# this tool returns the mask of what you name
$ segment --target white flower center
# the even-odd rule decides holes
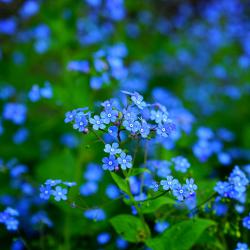
[[[123,163],[126,163],[126,159],[123,159]]]
[[[108,164],[111,165],[112,165],[112,161],[109,161]]]
[[[80,124],[81,127],[83,124],[83,122],[78,123]]]
[[[128,125],[132,128],[133,126],[133,124]]]
[[[162,131],[165,132],[167,130],[164,128],[162,128]]]
[[[110,112],[107,116],[110,118],[111,116]]]

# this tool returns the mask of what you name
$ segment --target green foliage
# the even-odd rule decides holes
[[[165,205],[172,205],[176,204],[176,201],[168,197],[158,197],[158,198],[143,202],[142,203],[141,208],[143,213],[147,214],[148,213],[153,213],[157,211],[160,208]]]
[[[126,194],[130,194],[129,186],[127,182],[122,178],[120,176],[113,172],[110,173],[113,179],[120,189],[121,190],[125,192]]]
[[[148,226],[141,221],[141,220],[136,217],[135,216],[122,214],[123,215],[118,215],[112,218],[110,221],[116,232],[126,240],[134,243],[143,242],[146,240],[149,230]]]
[[[203,232],[209,227],[215,225],[215,222],[211,220],[203,219],[198,218],[198,219],[189,220],[183,221],[179,223],[174,225],[169,229],[168,229],[160,236],[152,239],[148,239],[146,242],[147,245],[154,250],[166,250],[166,245],[168,250],[187,250],[191,248],[197,241]]]

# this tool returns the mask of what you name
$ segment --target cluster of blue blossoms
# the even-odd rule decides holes
[[[249,185],[249,181],[244,172],[237,166],[235,166],[228,179],[228,181],[219,181],[216,185],[214,189],[221,197],[230,198],[230,199],[234,199],[242,203],[244,203],[246,199],[246,194],[247,186]]]
[[[167,176],[166,179],[160,181],[160,185],[156,182],[154,182],[151,186],[151,187],[155,192],[159,190],[160,186],[162,186],[162,189],[166,191],[172,191],[172,193],[176,198],[178,201],[182,201],[185,199],[190,197],[191,196],[195,195],[195,191],[197,190],[197,186],[192,178],[190,179],[186,179],[186,183],[183,185],[176,179],[172,176]]]
[[[7,230],[12,231],[16,231],[18,229],[19,221],[18,222],[17,218],[19,215],[18,211],[12,208],[8,207],[4,210],[4,211],[0,213],[0,223],[4,224],[5,225]]]
[[[79,132],[88,133],[91,131],[96,135],[98,139],[104,143],[104,152],[109,155],[101,160],[103,163],[102,168],[105,170],[114,171],[131,169],[133,165],[133,157],[126,151],[120,148],[121,144],[129,139],[140,140],[150,140],[156,137],[168,138],[175,129],[175,123],[170,119],[166,108],[158,103],[150,104],[146,103],[141,95],[136,92],[121,91],[127,96],[122,105],[115,99],[106,101],[101,104],[103,108],[99,115],[93,114],[86,108],[77,109],[66,113],[65,118],[66,123],[73,122],[73,128],[78,130]],[[178,180],[169,175],[171,173],[169,166],[173,163],[176,171],[185,173],[190,166],[190,164],[187,159],[181,156],[172,158],[172,163],[163,161],[164,165],[160,167],[160,161],[151,160],[147,161],[145,166],[152,171],[156,168],[152,166],[157,166],[158,170],[158,176],[165,179],[160,180],[160,185],[152,179],[152,175],[144,176],[145,180],[144,185],[153,188],[154,191],[158,191],[160,186],[166,191],[171,191],[178,201],[182,201],[196,194],[197,186],[192,178],[187,180],[185,184],[181,185]],[[133,188],[133,183],[139,186],[144,184],[134,178],[130,177],[131,192],[136,195],[135,200],[144,200],[146,196],[142,193]],[[81,193],[85,196],[96,192],[97,187],[96,182],[91,181],[83,185],[84,191],[81,187]],[[109,196],[117,197],[119,192],[110,187]],[[96,131],[101,131],[104,135],[104,139],[97,135]],[[111,141],[107,144],[105,140]]]
[[[74,182],[64,182],[60,180],[53,180],[49,179],[43,184],[45,185],[41,185],[40,190],[40,198],[46,200],[47,200],[52,196],[54,197],[55,201],[67,200],[68,188],[70,188],[76,185],[76,183]],[[63,185],[64,187],[61,186]]]

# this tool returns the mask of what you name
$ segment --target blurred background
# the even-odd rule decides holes
[[[188,156],[192,166],[192,176],[196,177],[200,192],[198,199],[203,200],[211,193],[217,180],[225,178],[236,164],[247,166],[250,158],[250,106],[249,102],[250,88],[250,2],[246,0],[196,1],[160,0],[156,1],[150,0],[139,1],[127,0],[25,0],[0,0],[0,204],[1,212],[7,205],[17,208],[20,214],[20,230],[12,235],[0,225],[0,249],[27,249],[27,243],[31,249],[144,249],[140,246],[131,246],[117,237],[109,224],[108,219],[94,222],[82,214],[88,208],[104,206],[106,219],[122,210],[129,211],[121,202],[112,200],[120,194],[111,183],[109,176],[101,172],[98,180],[92,176],[96,166],[101,163],[101,147],[94,143],[92,137],[85,137],[64,123],[64,113],[70,110],[86,106],[91,109],[100,106],[100,102],[110,98],[120,96],[120,90],[136,91],[143,95],[148,102],[160,102],[166,106],[172,118],[178,125],[178,133],[162,143],[163,150],[156,152],[163,160],[181,154]],[[72,196],[80,194],[77,199],[82,204],[83,210],[72,209],[68,204],[44,203],[39,198],[39,185],[49,178],[76,181],[79,186],[72,191]],[[231,237],[237,235],[238,229],[231,226],[237,219],[228,220],[231,214],[226,214],[222,221],[228,224],[228,248],[237,241]],[[98,236],[105,231],[109,231],[109,240],[103,246]],[[202,132],[205,127],[210,135],[204,143]],[[212,240],[205,249],[216,249]]]

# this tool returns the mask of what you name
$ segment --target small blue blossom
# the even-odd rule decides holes
[[[174,186],[173,189],[173,195],[178,199],[176,200],[183,201],[188,195],[188,191],[185,186],[180,185],[182,184],[178,184]]]
[[[103,119],[102,119],[97,115],[95,115],[94,118],[90,118],[89,120],[90,122],[93,126],[93,128],[94,130],[105,129],[106,125],[103,123]]]
[[[72,110],[74,111],[70,111],[65,114],[65,117],[64,122],[67,123],[68,123],[74,120],[77,113],[76,110]]]
[[[106,170],[113,171],[118,165],[118,163],[115,156],[113,155],[111,155],[108,157],[103,158],[102,163],[103,161],[103,169]]]
[[[197,191],[197,186],[198,185],[194,184],[194,180],[191,178],[189,179],[187,179],[186,182],[185,186],[189,193],[191,194],[195,193],[196,189]]]
[[[155,223],[154,230],[159,233],[163,233],[169,226],[169,223],[166,221],[158,221]]]
[[[243,218],[243,226],[248,229],[250,230],[250,212],[249,215]]]
[[[142,120],[141,127],[140,126],[140,131],[139,131],[142,137],[143,138],[147,138],[150,132],[150,127],[148,123],[144,120]]]
[[[70,71],[76,71],[84,73],[88,73],[90,69],[89,64],[87,61],[72,61],[68,63],[67,68]]]
[[[110,135],[115,138],[117,138],[118,134],[118,127],[114,126],[112,126],[108,128],[108,131],[109,135]]]
[[[25,105],[20,103],[6,103],[4,107],[3,114],[3,118],[7,120],[9,120],[18,125],[22,124],[25,122],[26,118],[27,109]]]
[[[73,124],[73,128],[76,129],[78,129],[79,132],[81,132],[85,131],[88,124],[88,120],[86,119],[86,115],[82,112],[81,112],[77,114],[75,118],[75,123]]]
[[[160,185],[155,181],[150,185],[150,189],[153,189],[154,192],[157,192],[159,189]]]
[[[121,153],[117,160],[118,160],[118,162],[123,170],[128,169],[126,168],[131,168],[132,166],[132,156],[128,155],[125,154],[127,153],[122,152]]]
[[[139,121],[129,120],[124,120],[123,123],[123,125],[126,129],[127,130],[133,133],[135,133],[139,131],[141,127],[141,123],[140,125]]]
[[[126,249],[128,245],[128,242],[123,239],[124,238],[118,237],[116,240],[116,245],[118,249]]]
[[[88,182],[84,183],[86,184],[81,185],[80,190],[80,194],[84,196],[89,196],[95,194],[98,190],[98,184],[96,182],[90,181]]]
[[[60,180],[56,180],[48,179],[47,181],[46,179],[45,185],[54,186],[58,185],[59,184],[63,182]]]
[[[168,176],[167,175],[166,180],[161,180],[160,185],[162,185],[164,190],[173,190],[175,185],[179,184],[178,180],[173,178],[173,176]]]
[[[105,233],[102,233],[97,236],[97,241],[99,244],[103,245],[109,242],[111,237],[109,233],[103,232]]]
[[[156,131],[158,135],[160,135],[164,137],[168,137],[175,129],[176,128],[174,123],[171,122],[173,121],[168,120],[170,121],[163,123],[165,124],[159,124]]]
[[[84,216],[88,219],[97,221],[101,221],[106,219],[106,215],[104,211],[102,209],[98,208],[94,209],[91,209],[87,210],[84,212]]]
[[[16,210],[10,207],[8,207],[2,212],[0,212],[0,223],[5,224],[7,230],[10,231],[16,231],[18,229],[19,223],[19,222],[16,218],[18,215],[19,217],[19,212]]]
[[[104,152],[109,153],[111,155],[119,154],[123,151],[119,148],[119,144],[117,143],[113,143],[112,145],[108,144],[105,145]]]
[[[68,182],[61,182],[68,187],[72,187],[77,185],[76,182],[70,182],[66,181]]]
[[[55,189],[55,190],[52,191],[52,195],[54,196],[56,201],[65,200],[67,200],[67,196],[66,196],[68,192],[68,190],[63,188],[59,186],[58,185]]]
[[[187,172],[187,170],[190,166],[190,164],[187,159],[181,156],[176,156],[178,157],[172,158],[173,163],[174,161],[175,166],[175,170],[178,171],[182,172],[183,173]]]
[[[237,248],[236,246],[235,250],[249,250],[248,245],[245,243],[243,243],[239,242],[238,244],[237,242]]]
[[[116,199],[120,196],[120,192],[119,188],[115,185],[111,184],[110,183],[107,187],[105,192],[108,198],[112,199]]]
[[[109,124],[111,122],[115,122],[118,116],[118,112],[117,110],[107,109],[105,111],[101,112],[101,118],[102,118],[104,123],[107,124]]]
[[[50,185],[42,185],[40,188],[40,198],[46,200],[48,200],[50,197],[52,193],[52,190]]]
[[[41,223],[48,226],[48,227],[52,227],[53,223],[52,222],[48,217],[47,215],[44,211],[40,211],[38,212],[31,217],[31,224],[36,225],[40,225]]]
[[[143,100],[143,95],[142,97],[139,93],[135,92],[134,92],[131,97],[131,99],[136,106],[140,109],[144,109],[147,105],[146,104]]]
[[[40,90],[38,85],[33,85],[31,89],[28,94],[29,99],[33,102],[37,102],[40,98]]]
[[[138,109],[137,109],[133,107],[129,106],[128,108],[123,110],[123,116],[125,120],[137,120],[138,116]]]
[[[84,174],[84,178],[89,181],[100,181],[103,175],[103,172],[101,166],[97,164],[91,163],[89,165],[88,163],[86,170]]]

